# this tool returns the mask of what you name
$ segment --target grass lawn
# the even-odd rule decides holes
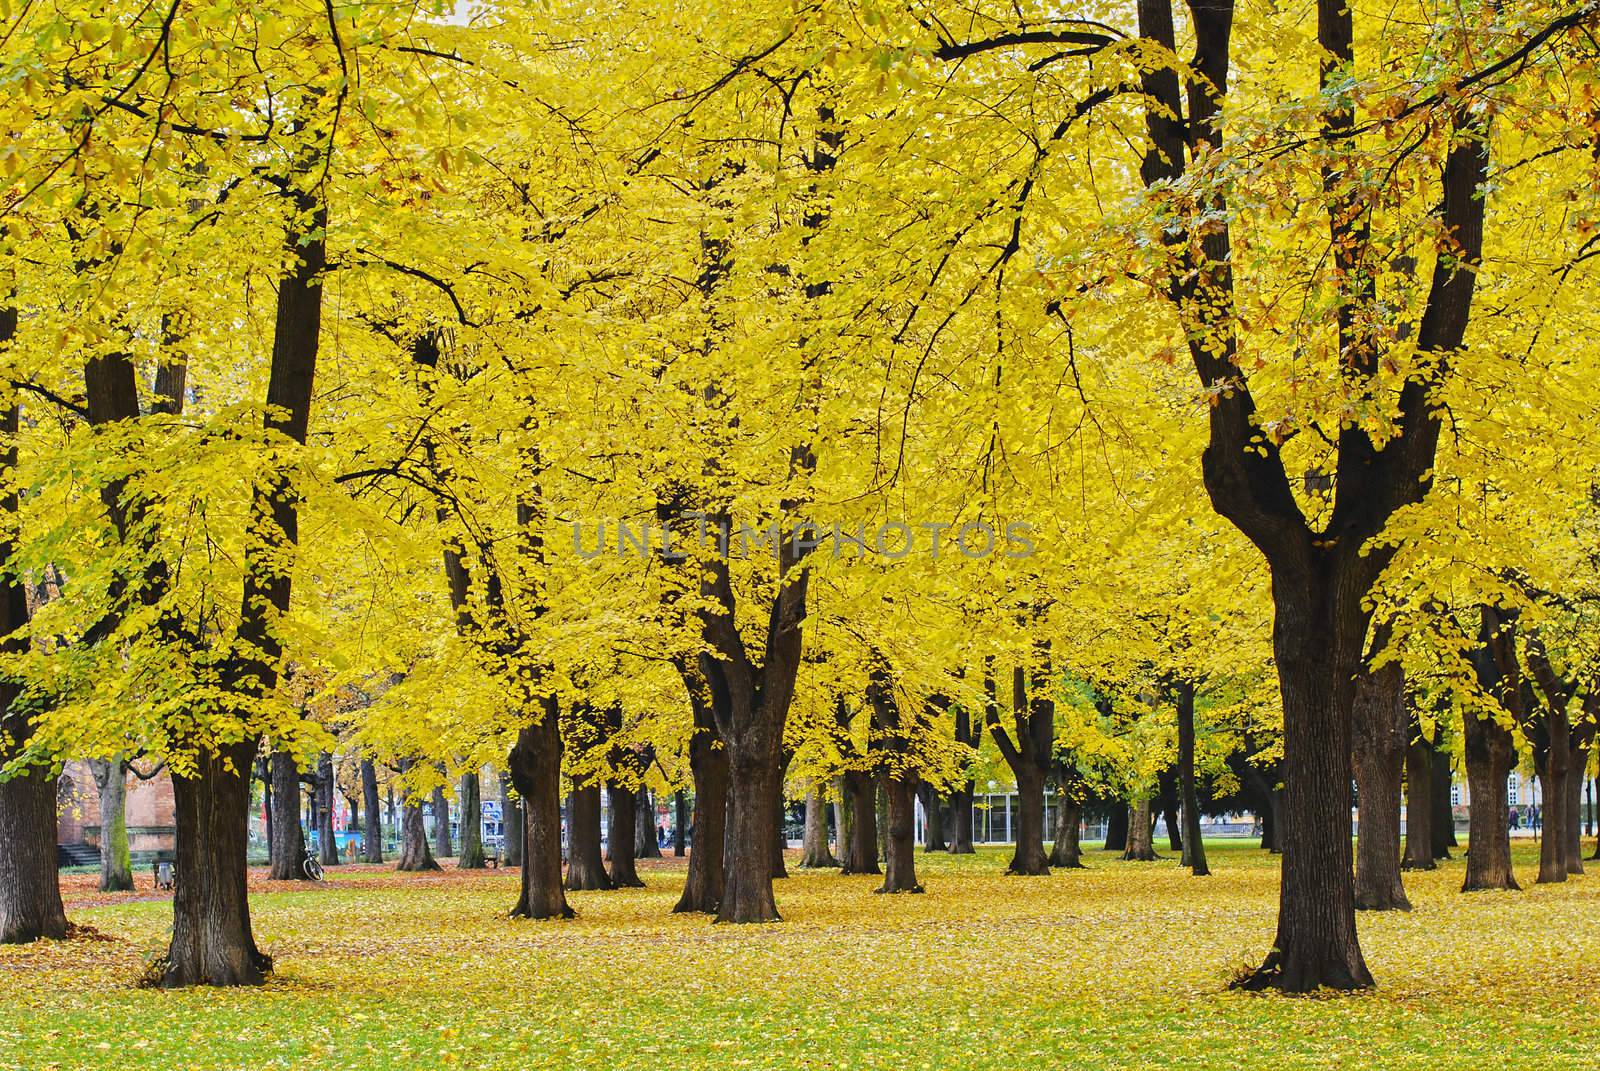
[[[1415,911],[1361,918],[1362,941],[1379,990],[1328,999],[1236,994],[1224,989],[1231,974],[1265,952],[1275,921],[1277,862],[1249,844],[1210,844],[1214,877],[1194,880],[1173,861],[1130,865],[1088,850],[1090,869],[1038,878],[1004,877],[1004,854],[918,856],[927,896],[872,896],[877,879],[802,872],[778,884],[781,925],[714,928],[705,917],[669,915],[684,875],[678,860],[644,870],[648,889],[572,896],[581,918],[567,923],[510,922],[503,915],[515,898],[516,874],[491,872],[412,876],[369,867],[336,871],[324,887],[292,891],[262,883],[252,899],[258,941],[278,959],[278,975],[264,990],[159,992],[134,987],[144,959],[162,946],[171,908],[147,893],[101,898],[81,879],[68,886],[69,915],[111,938],[0,949],[0,1068],[576,1068],[945,1069],[1096,1068],[1594,1068],[1600,1060],[1600,870],[1562,886],[1533,887],[1533,844],[1516,846],[1525,893],[1460,895],[1461,861],[1406,878]]]

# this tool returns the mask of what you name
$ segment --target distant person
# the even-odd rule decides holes
[[[1520,816],[1517,807],[1511,807],[1508,812],[1509,820],[1509,830],[1514,831],[1520,827]]]

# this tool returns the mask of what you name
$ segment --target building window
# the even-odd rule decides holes
[[[1452,806],[1460,806],[1461,802],[1461,790],[1459,785],[1452,785],[1450,793],[1450,801]]]
[[[1517,805],[1519,801],[1518,784],[1518,780],[1515,774],[1508,776],[1508,783],[1507,792],[1509,805]]]

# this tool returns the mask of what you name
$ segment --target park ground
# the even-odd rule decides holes
[[[517,876],[493,871],[400,876],[382,868],[343,868],[318,888],[291,889],[259,881],[251,898],[259,942],[279,960],[276,978],[262,990],[157,992],[135,986],[146,959],[160,950],[170,923],[170,905],[147,890],[110,898],[93,892],[91,877],[68,879],[69,914],[98,937],[0,950],[0,1069],[254,1069],[259,1068],[890,1069],[1153,1068],[1594,1068],[1600,1060],[1600,870],[1561,886],[1533,886],[1532,843],[1517,845],[1526,892],[1460,895],[1461,861],[1406,878],[1414,911],[1361,917],[1361,938],[1379,989],[1355,996],[1296,998],[1228,992],[1229,976],[1266,951],[1275,920],[1277,861],[1249,843],[1211,844],[1213,877],[1193,879],[1172,860],[1127,864],[1090,849],[1089,869],[1038,878],[1005,877],[1003,853],[918,856],[926,896],[873,896],[876,879],[802,870],[778,884],[781,925],[732,928],[669,913],[683,880],[681,860],[646,866],[646,890],[572,894],[580,918],[562,924],[507,920]]]

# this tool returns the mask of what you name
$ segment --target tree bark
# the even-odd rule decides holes
[[[1153,819],[1150,798],[1140,798],[1131,806],[1128,821],[1127,845],[1121,859],[1132,861],[1152,861],[1158,859],[1153,846]]]
[[[727,751],[722,745],[703,679],[685,664],[679,668],[689,692],[694,728],[689,745],[689,759],[694,790],[693,838],[684,890],[673,912],[716,913],[722,895],[725,871],[726,820],[729,809],[729,771]],[[679,848],[684,843],[680,812]]]
[[[519,898],[511,913],[512,918],[549,919],[574,917],[563,888],[560,784],[563,746],[560,733],[560,716],[555,698],[545,697],[535,723],[522,729],[509,755],[508,770],[522,807],[521,877]]]
[[[525,813],[523,799],[515,789],[509,771],[500,774],[502,810],[502,853],[503,865],[514,868],[523,866],[523,852],[525,837]],[[558,887],[560,883],[559,854],[556,871]]]
[[[649,789],[640,789],[636,797],[635,820],[635,858],[662,858],[662,853],[657,823],[655,798]]]
[[[126,822],[127,779],[129,772],[128,762],[119,756],[109,760],[90,760],[89,765],[97,789],[100,823],[100,851],[101,857],[99,891],[132,891],[134,887]]]
[[[1435,868],[1433,849],[1433,774],[1432,770],[1433,748],[1423,736],[1419,725],[1412,724],[1412,735],[1405,752],[1406,827],[1403,868],[1409,870],[1431,870]]]
[[[787,802],[784,789],[787,761],[780,761],[776,775],[773,779],[773,803],[772,807],[773,827],[772,837],[769,843],[772,847],[771,866],[771,876],[775,879],[788,877],[785,854],[787,847]]]
[[[1013,875],[1042,876],[1050,873],[1043,845],[1045,779],[1054,760],[1054,701],[1049,640],[1035,642],[1035,664],[1031,683],[1022,665],[1013,670],[1013,736],[1000,722],[992,670],[986,660],[984,682],[987,699],[986,722],[992,738],[1012,771],[1017,785],[1018,813],[1015,848],[1006,872]]]
[[[41,939],[62,939],[69,931],[57,879],[56,820],[56,781],[47,768],[35,767],[0,783],[0,944],[19,944]],[[9,706],[18,692],[8,681],[0,685]],[[10,758],[0,750],[0,759]]]
[[[607,837],[610,859],[608,877],[613,888],[645,887],[637,872],[635,854],[638,797],[634,791],[623,786],[612,784],[607,787],[609,802]]]
[[[842,874],[879,874],[877,817],[875,803],[875,788],[872,776],[864,771],[852,770],[842,775],[845,798],[848,808],[847,828],[841,834],[849,838],[842,846]]]
[[[401,847],[396,869],[403,872],[435,871],[442,869],[430,850],[422,802],[408,797],[403,806]]]
[[[828,805],[823,798],[818,781],[814,781],[809,785],[805,798],[805,827],[801,868],[837,868],[840,864],[833,856],[829,843],[827,813]]]
[[[363,860],[371,865],[384,863],[382,820],[376,771],[373,759],[362,759],[360,766],[364,811]]]
[[[568,891],[592,890],[607,891],[615,888],[605,868],[601,840],[601,789],[598,783],[591,782],[580,787],[574,787],[568,798],[568,866],[565,886]]]
[[[460,817],[460,852],[457,863],[458,869],[485,869],[487,864],[482,837],[482,791],[479,770],[473,769],[464,773],[461,780],[459,813]]]
[[[451,832],[451,811],[450,802],[442,785],[434,788],[431,801],[434,818],[433,841],[433,851],[436,858],[441,860],[455,855]]]
[[[316,787],[318,798],[318,835],[319,861],[324,867],[338,865],[340,860],[334,826],[335,773],[331,754],[323,753],[320,757],[317,770]]]
[[[1354,906],[1361,910],[1411,910],[1403,887],[1400,868],[1400,815],[1401,779],[1409,721],[1404,696],[1404,677],[1400,664],[1391,662],[1377,669],[1362,672],[1357,679],[1354,703],[1353,746],[1359,813]]]
[[[1432,809],[1430,834],[1433,854],[1435,860],[1452,858],[1450,848],[1458,846],[1455,828],[1455,813],[1451,798],[1453,778],[1450,755],[1435,748],[1431,756],[1432,780],[1430,795]]]
[[[1063,791],[1057,802],[1057,819],[1049,862],[1050,867],[1069,868],[1084,868],[1081,856],[1080,840],[1081,836],[1082,803],[1069,792]]]
[[[1519,889],[1511,863],[1508,819],[1507,778],[1515,762],[1515,752],[1511,732],[1481,713],[1469,709],[1464,712],[1463,720],[1469,795],[1469,845],[1463,892],[1493,889]]]
[[[920,893],[925,890],[918,882],[915,871],[916,851],[914,812],[916,793],[916,777],[914,773],[905,772],[898,774],[887,774],[883,781],[888,801],[886,865],[884,882],[876,891],[880,893]]]
[[[272,960],[254,945],[248,904],[246,855],[248,842],[249,772],[258,744],[253,738],[215,752],[203,750],[196,758],[192,774],[173,773],[176,828],[172,938],[166,955],[156,963],[152,973],[166,989],[194,985],[225,986],[261,984],[272,969]]]
[[[1048,858],[1044,849],[1045,777],[1030,764],[1024,765],[1017,775],[1018,818],[1014,853],[1005,873],[1012,875],[1032,876],[1049,875]]]
[[[1125,801],[1113,800],[1108,805],[1107,830],[1102,850],[1108,851],[1125,852],[1128,845],[1130,823],[1130,807]]]
[[[950,853],[958,855],[973,854],[973,803],[976,785],[972,778],[968,777],[951,793],[948,836]],[[958,705],[955,709],[955,736],[957,744],[970,748],[975,753],[982,736],[981,718],[979,724],[974,725],[965,705]]]
[[[935,788],[926,782],[922,782],[919,786],[918,796],[925,810],[925,822],[923,850],[926,852],[949,851],[944,826],[944,802]]]
[[[1178,768],[1180,800],[1183,824],[1182,848],[1184,865],[1190,866],[1193,876],[1207,876],[1209,871],[1201,830],[1198,796],[1195,775],[1195,708],[1196,688],[1193,682],[1179,677],[1174,683],[1178,729]]]
[[[272,781],[272,798],[273,816],[269,879],[281,881],[309,881],[304,866],[306,851],[301,809],[300,776],[294,757],[285,752],[275,751],[270,758]]]

